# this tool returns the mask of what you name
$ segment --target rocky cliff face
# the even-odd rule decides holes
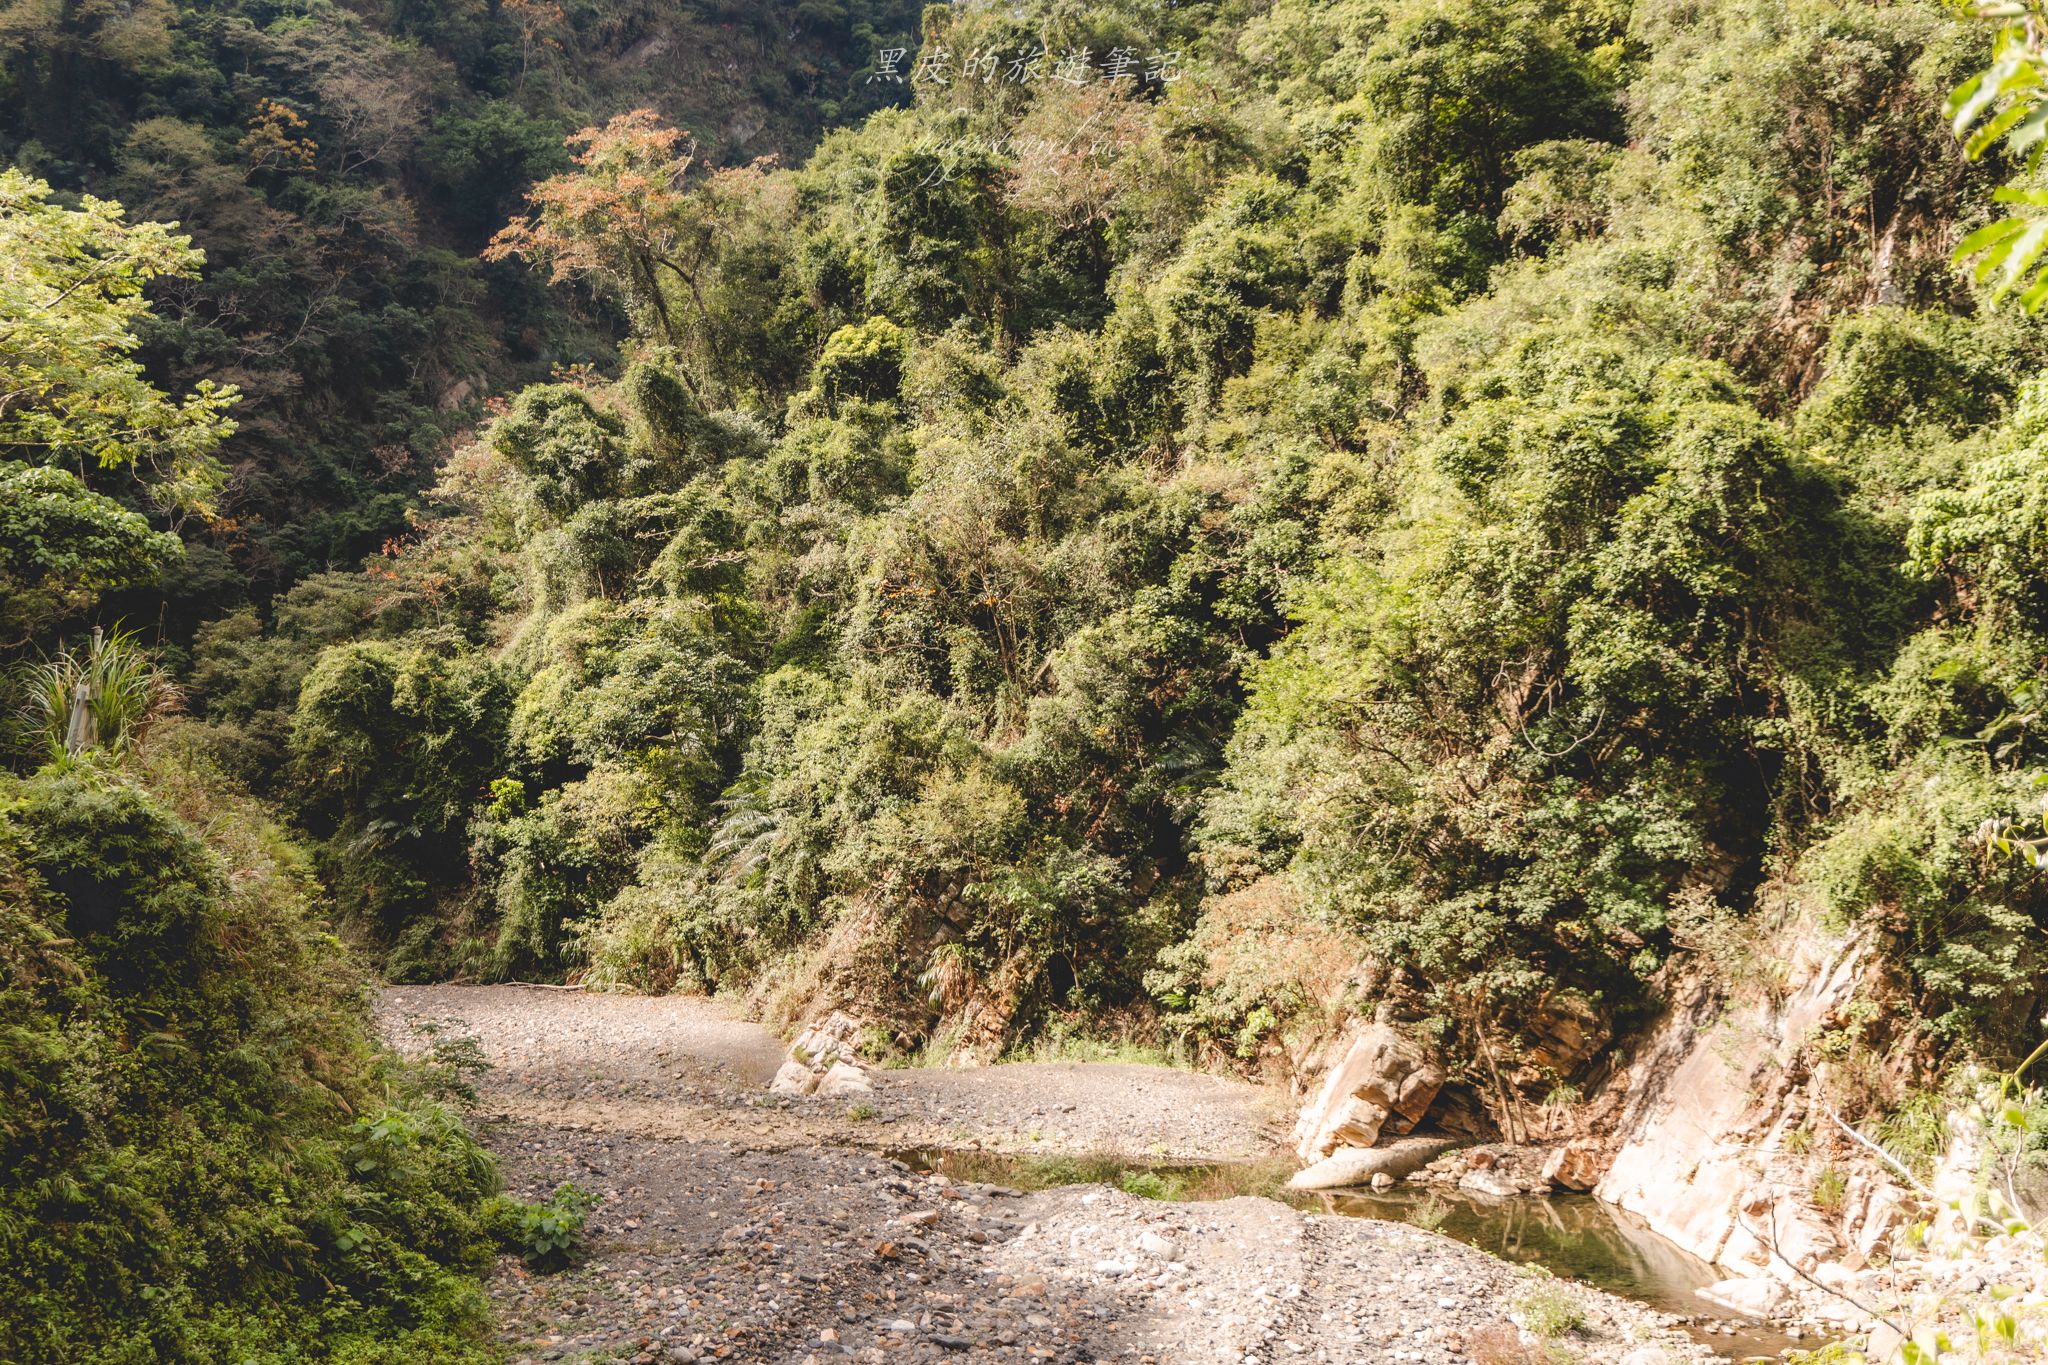
[[[1783,1000],[1730,1005],[1701,981],[1687,986],[1607,1087],[1607,1100],[1620,1114],[1605,1142],[1612,1154],[1594,1192],[1642,1217],[1658,1232],[1695,1254],[1745,1275],[1794,1281],[1828,1263],[1853,1257],[1859,1267],[1883,1247],[1904,1203],[1900,1190],[1870,1163],[1840,1148],[1843,1136],[1825,1110],[1814,1053],[1816,1039],[1853,1001],[1873,958],[1867,942],[1825,943],[1797,942]]]
[[[1757,1313],[1818,1272],[1854,1274],[1882,1254],[1911,1199],[1829,1113],[1829,1036],[1846,1028],[1877,969],[1878,955],[1866,939],[1833,940],[1806,927],[1786,933],[1771,958],[1788,965],[1775,990],[1730,995],[1700,972],[1674,982],[1665,1016],[1600,1064],[1605,1076],[1569,1121],[1546,1115],[1542,1135],[1509,1134],[1548,1150],[1525,1149],[1531,1186],[1590,1191],[1638,1216],[1665,1239],[1755,1285],[1741,1308]],[[1324,1188],[1408,1175],[1444,1149],[1447,1124],[1438,1096],[1455,1090],[1419,1048],[1384,1018],[1353,1031],[1303,1109],[1296,1131],[1301,1187]],[[1569,1028],[1566,1043],[1607,1040],[1598,1019]],[[1561,1075],[1586,1066],[1588,1048],[1574,1045]]]

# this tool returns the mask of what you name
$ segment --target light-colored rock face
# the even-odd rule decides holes
[[[1814,1177],[1795,1132],[1825,1123],[1793,1080],[1802,1074],[1801,1055],[1817,1031],[1853,998],[1866,963],[1866,946],[1853,943],[1831,950],[1810,948],[1792,965],[1795,988],[1782,1004],[1726,1007],[1699,987],[1678,999],[1666,1019],[1640,1046],[1616,1083],[1627,1090],[1613,1160],[1595,1187],[1596,1195],[1635,1213],[1680,1247],[1748,1277],[1788,1281],[1855,1248],[1867,1255],[1878,1247],[1898,1213],[1897,1192],[1881,1178],[1852,1178],[1836,1207],[1824,1212],[1813,1202]]]
[[[1361,1029],[1346,1049],[1341,1061],[1328,1072],[1314,1099],[1302,1111],[1295,1128],[1296,1152],[1305,1163],[1319,1162],[1341,1148],[1371,1148],[1383,1132],[1406,1133],[1423,1117],[1445,1080],[1444,1071],[1428,1061],[1421,1049],[1390,1026],[1374,1023]]]

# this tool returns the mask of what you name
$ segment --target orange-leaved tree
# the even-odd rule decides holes
[[[703,200],[685,191],[685,180],[695,158],[695,141],[682,131],[662,124],[654,110],[643,108],[613,117],[602,129],[588,127],[568,137],[577,169],[540,182],[527,194],[531,213],[515,218],[496,234],[483,255],[491,261],[516,256],[548,266],[553,282],[584,278],[618,294],[642,329],[676,342],[680,339],[672,313],[671,290],[698,291],[698,274],[710,252],[713,226]]]
[[[697,145],[687,132],[665,125],[653,110],[642,108],[612,118],[603,128],[585,128],[566,139],[577,151],[574,170],[544,180],[528,192],[529,212],[514,219],[495,236],[483,255],[493,261],[517,256],[548,268],[555,283],[580,278],[614,295],[626,306],[638,335],[669,346],[705,376],[719,369],[712,304],[707,301],[722,248],[754,218],[764,199],[766,160],[744,168],[721,169],[691,180]],[[687,365],[682,376],[696,388]]]

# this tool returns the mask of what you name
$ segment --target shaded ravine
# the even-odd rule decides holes
[[[769,1097],[764,1086],[783,1055],[773,1036],[704,999],[607,996],[516,987],[391,987],[378,1011],[386,1036],[408,1053],[466,1037],[491,1066],[478,1080],[477,1124],[516,1194],[536,1198],[567,1179],[601,1196],[587,1259],[563,1275],[536,1276],[508,1261],[490,1288],[514,1360],[829,1362],[946,1359],[1079,1362],[1464,1361],[1529,1349],[1516,1327],[1545,1296],[1565,1295],[1579,1324],[1564,1342],[1579,1360],[1677,1365],[1711,1356],[1665,1315],[1594,1289],[1548,1283],[1449,1238],[1395,1223],[1304,1212],[1262,1197],[1171,1203],[1096,1185],[1030,1191],[914,1170],[888,1149],[1005,1151],[1012,1160],[1115,1152],[1122,1161],[1270,1170],[1286,1126],[1284,1096],[1228,1079],[1126,1064],[1051,1064],[878,1072],[873,1098],[854,1103]]]

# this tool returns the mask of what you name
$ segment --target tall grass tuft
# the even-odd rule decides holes
[[[136,631],[117,629],[96,633],[83,651],[65,647],[56,656],[26,668],[24,717],[32,732],[39,734],[53,759],[69,756],[74,698],[82,683],[87,697],[81,744],[119,756],[135,748],[157,720],[182,708],[182,696],[168,672],[156,663]]]

